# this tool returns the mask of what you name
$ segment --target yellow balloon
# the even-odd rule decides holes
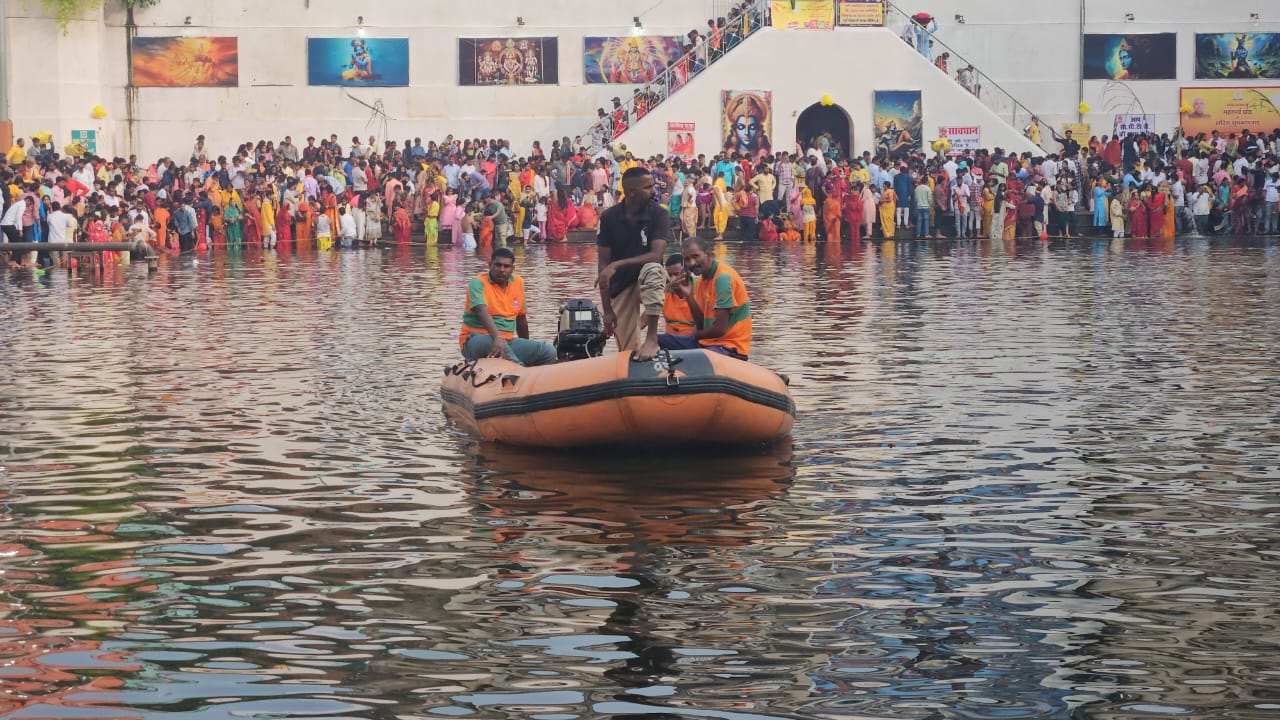
[[[830,94],[824,94],[821,99],[821,105],[825,106],[829,106],[834,105],[834,100]]]
[[[99,104],[94,106],[91,112],[91,116],[96,119],[101,119],[106,117],[107,113],[103,107]]]
[[[1179,108],[1179,112],[1182,114],[1187,114],[1192,113],[1193,109],[1191,105],[1187,103],[1182,103]]]
[[[1088,114],[1091,110],[1091,106],[1089,106],[1087,102],[1081,101],[1078,106],[1078,110],[1080,114]]]

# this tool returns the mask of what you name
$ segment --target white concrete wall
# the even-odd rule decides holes
[[[634,16],[641,15],[644,34],[679,35],[704,24],[716,5],[715,0],[655,0],[644,5],[593,0],[488,0],[461,4],[444,0],[381,0],[377,3],[330,0],[168,0],[137,14],[138,35],[238,35],[240,83],[238,88],[139,88],[136,152],[143,158],[187,155],[196,134],[204,133],[213,149],[230,151],[240,142],[336,133],[345,140],[354,135],[383,134],[379,123],[369,124],[371,112],[334,87],[308,87],[306,73],[306,38],[354,36],[357,16],[363,15],[367,37],[410,37],[410,86],[406,88],[347,88],[352,95],[370,103],[381,100],[389,117],[389,139],[438,138],[450,133],[461,136],[506,137],[526,148],[532,140],[584,133],[599,107],[612,97],[630,95],[632,86],[583,84],[583,36],[631,34]],[[10,112],[18,135],[47,130],[55,134],[59,148],[68,142],[71,129],[99,128],[101,153],[127,153],[125,15],[116,0],[72,26],[66,37],[42,14],[38,1],[0,0],[9,20],[0,48],[9,60]],[[503,88],[458,87],[458,37],[507,35],[559,36],[559,86]],[[92,121],[88,112],[100,102],[109,113],[104,121]]]
[[[193,136],[202,131],[219,150],[247,140],[314,134],[365,135],[370,112],[344,96],[341,88],[306,86],[305,37],[352,35],[357,15],[364,15],[368,35],[411,38],[411,87],[353,90],[352,94],[366,101],[382,99],[391,118],[390,137],[505,136],[519,144],[584,131],[598,106],[631,87],[582,85],[582,36],[630,33],[633,16],[642,12],[646,34],[681,34],[705,21],[723,3],[716,0],[654,0],[637,4],[606,0],[486,0],[461,4],[444,0],[167,0],[137,15],[141,35],[203,34],[240,36],[240,87],[231,89],[140,89],[136,151],[144,158],[188,153]],[[940,19],[939,37],[1052,125],[1075,120],[1080,93],[1080,9],[1085,9],[1084,32],[1178,32],[1178,81],[1083,82],[1083,98],[1094,108],[1087,120],[1098,133],[1109,131],[1114,113],[1127,111],[1135,98],[1166,129],[1177,124],[1178,86],[1250,84],[1246,81],[1198,81],[1194,79],[1194,32],[1280,31],[1280,2],[1273,0],[1055,0],[901,0],[906,12],[931,11]],[[63,35],[41,11],[39,0],[0,0],[7,21],[0,48],[7,62],[5,77],[15,134],[53,131],[61,148],[72,129],[99,129],[101,153],[127,153],[124,88],[126,81],[124,15],[118,0],[106,0],[106,9],[92,12]],[[507,34],[560,36],[560,86],[526,88],[457,88],[457,37]],[[842,47],[849,59],[827,69],[793,64],[822,56],[802,51],[753,63],[756,74],[727,84],[741,88],[773,86],[780,94],[799,75],[873,75],[881,87],[910,87],[905,65],[890,65],[874,54]],[[961,120],[936,118],[926,93],[927,127]],[[104,121],[91,120],[88,113],[100,102],[110,114]],[[1261,23],[1250,22],[1251,12],[1261,13]],[[870,120],[854,117],[859,129]]]
[[[668,122],[696,122],[695,141],[697,152],[710,157],[720,150],[722,140],[720,90],[767,90],[773,93],[772,147],[776,151],[795,151],[796,125],[799,114],[827,94],[848,113],[853,124],[854,152],[874,151],[873,100],[875,90],[921,90],[926,148],[936,138],[939,125],[981,126],[983,146],[1020,151],[1035,149],[1026,139],[955,82],[934,69],[931,64],[891,32],[882,28],[844,28],[831,31],[792,31],[765,29],[748,39],[745,46],[727,54],[639,122],[619,139],[639,155],[665,151]],[[797,58],[802,56],[822,58],[837,67],[858,68],[862,58],[874,58],[874,69],[829,73],[798,73],[779,65],[778,58]]]
[[[1078,120],[1077,107],[1081,97],[1092,109],[1083,121],[1092,123],[1094,134],[1111,133],[1115,113],[1144,112],[1156,115],[1157,129],[1170,132],[1178,125],[1179,87],[1188,86],[1280,85],[1280,80],[1195,80],[1194,67],[1196,32],[1280,32],[1280,3],[1276,0],[1032,0],[1016,3],[1005,0],[900,0],[899,7],[909,14],[922,11],[936,15],[939,25],[937,38],[973,64],[1053,127]],[[1081,82],[1081,8],[1084,12],[1083,33],[1178,33],[1177,79],[1168,81],[1134,81],[1119,83],[1095,80]],[[1250,13],[1260,13],[1258,24],[1251,22]],[[964,25],[955,20],[956,13],[964,16]],[[952,73],[961,65],[952,59]],[[1135,20],[1124,19],[1129,12]]]

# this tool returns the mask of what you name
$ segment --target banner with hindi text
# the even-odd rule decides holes
[[[1248,129],[1256,134],[1267,133],[1280,126],[1280,86],[1254,86],[1250,87],[1184,87],[1180,89],[1180,105],[1191,111],[1181,114],[1181,126],[1185,136],[1192,137],[1203,132],[1208,137],[1215,129],[1223,136]]]
[[[829,30],[834,28],[835,8],[835,0],[772,0],[771,5],[772,27],[782,29],[812,29]]]
[[[938,128],[938,139],[946,138],[951,144],[951,149],[947,154],[951,156],[974,152],[980,149],[980,126],[943,126]]]
[[[884,0],[839,0],[837,7],[836,25],[840,27],[863,27],[882,26],[884,22]]]

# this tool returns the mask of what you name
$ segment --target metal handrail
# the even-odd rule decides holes
[[[592,124],[583,137],[590,139],[589,150],[594,153],[602,149],[715,62],[760,30],[770,25],[770,0],[754,0],[746,11],[748,20],[745,33],[738,35],[727,30],[741,30],[741,16],[736,17],[737,27],[732,24],[714,34],[720,36],[721,46],[718,57],[711,57],[710,37],[705,38],[700,45],[674,61],[651,81],[643,85],[639,97],[635,94],[621,101],[618,107],[606,111],[606,116]],[[975,67],[975,97],[999,117],[1007,116],[1010,125],[1018,129],[1038,116],[990,77]],[[889,0],[885,0],[885,27],[902,37],[904,29],[918,25],[913,19]],[[930,34],[933,43],[947,52],[958,62],[973,65],[934,34]],[[615,132],[615,117],[623,119],[626,125],[621,131]],[[731,46],[723,45],[729,33],[738,37],[737,42]],[[643,112],[637,112],[637,98],[644,98]],[[1054,134],[1052,128],[1046,128],[1050,135]]]
[[[1021,131],[1023,122],[1028,123],[1034,118],[1038,120],[1038,115],[1034,113],[985,73],[932,33],[929,34],[933,44],[943,50],[933,50],[931,57],[936,58],[938,53],[944,51],[950,54],[952,61],[973,66],[977,76],[975,81],[978,92],[972,93],[998,116],[1003,117],[1005,112],[1010,112],[1009,121],[1012,126]],[[905,35],[905,29],[909,27],[913,28],[918,25],[914,19],[898,7],[890,0],[886,0],[885,27],[897,33],[900,37]],[[983,93],[989,88],[995,89],[995,93]],[[890,23],[891,18],[898,20],[892,27]],[[1005,101],[1006,108],[1000,105],[999,100]],[[1047,128],[1050,135],[1054,134],[1052,128]],[[1019,118],[1019,110],[1023,114],[1024,118]],[[952,75],[948,69],[948,76]]]
[[[738,16],[723,29],[703,39],[700,45],[676,59],[652,80],[641,87],[641,93],[620,101],[619,107],[606,111],[606,116],[593,123],[583,137],[590,139],[589,150],[594,153],[602,149],[689,82],[738,46],[747,38],[770,24],[770,0],[754,0],[745,12],[748,20],[742,33],[742,15]],[[712,58],[710,45],[712,37],[718,37],[720,42],[719,54]],[[625,119],[625,127],[619,132],[614,132],[614,118],[619,115]],[[646,104],[642,113],[637,112],[637,101],[642,97]],[[738,39],[731,47],[725,44],[730,35]]]

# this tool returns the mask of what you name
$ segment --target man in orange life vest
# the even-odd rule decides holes
[[[687,279],[684,257],[678,253],[672,253],[667,259],[665,263],[669,278],[669,286],[664,296],[663,315],[665,333],[672,335],[691,336],[695,333],[695,324],[687,300],[678,293],[677,287],[685,283]]]
[[[701,239],[693,237],[684,240],[682,252],[688,270],[700,277],[691,285],[688,278],[673,287],[673,292],[685,299],[697,329],[690,337],[665,333],[659,336],[659,346],[664,349],[704,349],[747,361],[750,352],[752,325],[750,306],[745,285],[739,275],[725,263],[716,260],[706,252]]]
[[[466,310],[464,311],[459,343],[463,355],[468,361],[487,357],[507,359],[524,367],[554,363],[558,357],[555,348],[549,343],[529,339],[529,334],[524,293],[523,279],[514,273],[515,257],[509,248],[497,248],[492,253],[488,271],[469,280]]]

